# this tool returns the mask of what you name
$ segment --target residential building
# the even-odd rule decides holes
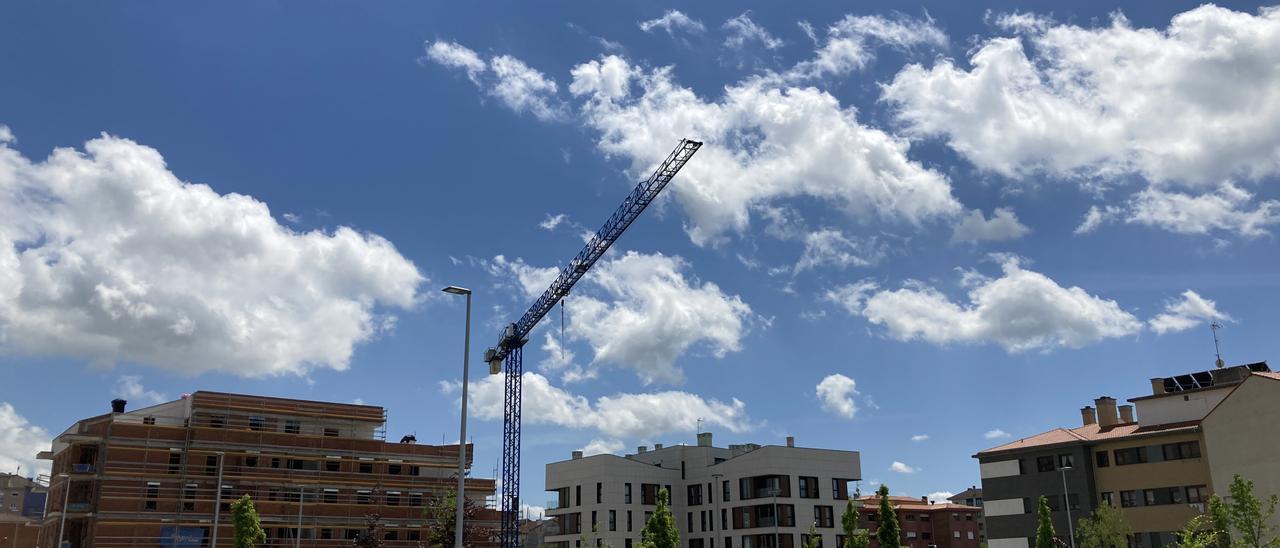
[[[543,546],[546,535],[553,535],[558,534],[558,522],[553,519],[532,519],[530,520],[523,520],[520,525],[521,546],[529,548],[538,548]]]
[[[458,445],[421,445],[409,435],[396,444],[385,441],[386,411],[380,407],[200,391],[171,402],[127,412],[123,400],[112,401],[112,412],[80,420],[54,439],[50,450],[39,455],[52,461],[53,481],[41,538],[41,548],[56,547],[60,534],[72,548],[104,548],[161,544],[172,548],[210,546],[216,520],[217,547],[232,545],[231,503],[246,493],[253,498],[270,546],[346,546],[365,529],[365,515],[380,514],[388,547],[416,547],[425,535],[424,505],[456,484]],[[466,496],[481,504],[494,494],[494,480],[473,478],[466,481]],[[497,527],[497,511],[485,510],[485,527]]]
[[[748,444],[713,447],[711,433],[699,433],[697,446],[640,447],[636,453],[623,456],[605,454],[585,457],[575,451],[572,459],[546,465],[546,489],[556,497],[548,505],[547,516],[557,521],[560,534],[547,534],[545,544],[557,548],[579,548],[584,535],[588,545],[599,542],[618,548],[631,548],[639,543],[641,531],[654,510],[661,488],[671,493],[670,506],[683,542],[691,548],[727,548],[796,547],[806,538],[810,523],[815,525],[823,546],[834,547],[844,541],[839,522],[854,483],[860,479],[860,454],[856,451],[796,447],[791,437],[785,446]]]
[[[1263,496],[1280,491],[1280,462],[1274,459],[1278,435],[1274,399],[1280,392],[1279,377],[1263,362],[1168,377],[1151,379],[1152,394],[1129,399],[1130,405],[1117,406],[1115,399],[1103,395],[1081,410],[1081,427],[1058,428],[979,452],[986,524],[990,548],[1023,548],[1034,543],[1037,498],[1047,496],[1057,533],[1064,538],[1068,531],[1068,512],[1074,521],[1091,513],[1098,504],[1116,505],[1135,533],[1134,546],[1157,548],[1173,542],[1174,536],[1191,518],[1205,512],[1205,502],[1213,492],[1225,492],[1234,472],[1253,480]]]
[[[0,516],[4,516],[31,519],[39,519],[43,517],[47,493],[47,478],[29,478],[14,474],[0,473]]]
[[[978,535],[980,542],[986,542],[985,516],[981,509],[983,506],[983,496],[982,489],[976,486],[973,486],[961,492],[950,497],[948,500],[953,503],[980,508],[977,513],[978,531]]]
[[[896,514],[902,533],[902,547],[911,548],[979,548],[978,507],[953,503],[933,503],[925,497],[918,498],[891,496],[888,499]],[[880,544],[876,536],[878,525],[879,497],[873,495],[861,497],[859,528],[868,530],[871,537],[869,548],[879,548]]]

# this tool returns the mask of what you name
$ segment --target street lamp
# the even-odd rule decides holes
[[[456,497],[455,532],[455,548],[463,548],[463,538],[465,471],[467,408],[469,365],[469,345],[472,291],[468,289],[451,285],[442,290],[447,293],[466,296],[466,307],[464,345],[464,355],[462,385],[460,430],[458,460],[458,481]]]
[[[220,451],[215,453],[218,459],[218,468],[217,483],[215,487],[215,497],[214,518],[212,528],[210,547],[216,548],[218,536],[218,529],[220,521],[220,511],[223,477],[223,466],[225,459],[225,453]]]
[[[1075,543],[1073,527],[1070,506],[1069,497],[1065,475],[1066,471],[1073,469],[1071,465],[1060,466],[1063,483],[1064,500],[1063,503],[1066,510],[1068,526],[1071,544],[1071,548],[1075,548]]]
[[[70,477],[69,473],[61,473],[56,476],[65,483],[62,514],[60,518],[59,535],[58,544],[59,548],[63,546],[64,538],[65,524],[69,499]]]

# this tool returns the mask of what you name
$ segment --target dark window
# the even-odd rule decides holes
[[[210,455],[206,457],[206,475],[216,475],[218,466],[218,457],[215,455]]]
[[[632,483],[624,483],[624,504],[632,504]]]
[[[707,511],[700,511],[700,531],[707,531]]]
[[[280,468],[281,463],[281,459],[278,457],[272,457],[271,460],[271,467],[274,468]]]
[[[1070,468],[1074,467],[1074,460],[1072,454],[1062,454],[1058,456],[1058,468]]]
[[[179,452],[170,452],[168,464],[168,473],[175,474],[179,472],[182,461],[182,454]]]
[[[244,459],[244,465],[247,467],[258,467],[258,458],[255,454],[255,456],[246,456]]]
[[[321,528],[320,531],[319,538],[325,540],[333,539],[333,530],[328,528]]]
[[[914,514],[905,514],[905,521],[916,521],[916,515]]]
[[[722,496],[721,500],[726,503],[730,501],[731,497],[730,487],[730,483],[727,479],[722,482]]]
[[[263,417],[252,416],[248,418],[248,423],[250,430],[258,431],[263,430],[265,422]]]
[[[384,540],[392,540],[390,541],[398,540],[398,532],[394,530],[390,530],[385,532],[384,536]]]
[[[1164,460],[1174,460],[1194,458],[1200,458],[1200,448],[1197,441],[1191,441],[1187,442],[1167,444],[1162,445],[1162,449]]]
[[[1119,449],[1114,451],[1115,461],[1115,465],[1129,465],[1147,462],[1146,447],[1133,447],[1135,448]]]
[[[210,427],[215,428],[222,428],[225,424],[227,418],[223,415],[214,415],[210,417]]]
[[[927,522],[931,521],[931,516],[928,514],[921,514],[919,518],[920,522]]]
[[[358,463],[358,473],[373,473],[373,463],[370,461],[363,461],[363,460]]]
[[[418,507],[423,506],[423,495],[420,493],[409,493],[409,506]]]
[[[296,420],[285,420],[284,432],[291,434],[296,434],[300,433],[300,421]]]
[[[193,483],[191,484],[187,484],[184,490],[183,495],[184,502],[183,503],[183,511],[194,511],[194,500],[196,496],[196,490],[198,485]]]
[[[1102,492],[1101,495],[1101,501],[1105,504],[1112,506],[1114,506],[1113,497],[1113,492]]]
[[[1153,506],[1157,504],[1157,494],[1156,490],[1151,489],[1143,490],[1144,502],[1144,506]]]
[[[834,527],[834,511],[832,506],[815,506],[815,515],[816,527],[823,528],[830,528]]]
[[[338,472],[340,469],[340,460],[325,460],[325,471],[330,472]]]
[[[721,530],[728,530],[729,527],[727,513],[727,509],[721,509]]]
[[[1037,468],[1039,472],[1051,472],[1055,470],[1054,463],[1054,458],[1050,456],[1037,457]]]
[[[339,437],[339,430],[336,428],[324,428],[323,435],[327,437]]]
[[[144,425],[154,425],[156,422],[155,417],[151,416],[146,416],[148,417],[144,417],[143,422]]]
[[[595,500],[596,504],[600,504],[602,501],[602,483],[597,481],[596,486],[596,495]]]
[[[581,485],[577,485],[575,488],[575,506],[582,506],[581,497]]]
[[[420,475],[420,466],[416,465],[411,465],[409,469],[409,475],[416,477]]]
[[[1205,485],[1201,485],[1197,486],[1190,486],[1186,487],[1186,503],[1202,503],[1208,500],[1209,496],[1209,491]]]
[[[1172,487],[1167,489],[1168,497],[1171,504],[1180,504],[1184,503],[1184,499],[1185,489],[1181,487]]]
[[[147,501],[146,499],[144,506],[144,510],[154,510],[156,509],[159,487],[159,483],[155,482],[150,482],[147,484],[146,495]]]
[[[626,514],[626,524],[627,522],[626,528],[627,532],[632,532],[633,528],[633,518],[632,511],[628,510]]]
[[[687,529],[691,534],[694,530],[693,523],[693,516],[692,512],[687,512]]]
[[[656,484],[641,484],[641,505],[655,505],[657,501],[657,495],[660,487]]]
[[[1096,461],[1096,466],[1099,468],[1108,467],[1110,463],[1109,454],[1105,451],[1099,451],[1095,453]]]
[[[608,519],[608,525],[609,531],[616,531],[616,510],[609,510]]]
[[[391,506],[399,506],[401,496],[399,492],[388,492],[386,495],[386,505]]]
[[[801,476],[799,479],[799,498],[818,498],[819,496],[817,486],[818,482],[818,478]]]
[[[1128,491],[1120,491],[1121,507],[1133,507],[1138,506],[1138,492],[1130,490]]]
[[[420,541],[420,531],[415,530],[411,530],[407,532],[407,540],[412,541]]]
[[[1061,501],[1061,495],[1046,495],[1047,505],[1051,511],[1057,512],[1062,510]]]
[[[357,504],[368,504],[371,502],[371,498],[370,491],[366,490],[358,490],[357,493]]]
[[[322,502],[330,504],[337,503],[337,489],[324,489],[322,496]]]
[[[400,475],[402,472],[402,465],[397,463],[389,463],[387,473],[391,475]]]
[[[687,486],[687,503],[691,506],[702,505],[702,486],[699,484]]]

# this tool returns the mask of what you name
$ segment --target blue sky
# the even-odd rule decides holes
[[[137,405],[201,389],[377,404],[389,409],[389,436],[415,433],[424,443],[456,439],[463,301],[438,293],[447,284],[475,289],[474,358],[540,293],[549,271],[571,258],[635,183],[684,136],[708,143],[568,301],[564,341],[556,312],[527,347],[523,499],[542,505],[542,465],[579,448],[631,452],[639,444],[693,442],[699,417],[720,443],[782,443],[863,451],[863,477],[910,495],[959,490],[978,482],[975,450],[1079,420],[1077,409],[1098,396],[1137,397],[1151,378],[1211,367],[1214,357],[1208,321],[1221,321],[1224,358],[1232,364],[1274,358],[1280,201],[1280,90],[1280,13],[1251,4],[1103,3],[1040,4],[1032,13],[1002,3],[897,5],[513,4],[479,11],[464,3],[309,4],[259,2],[211,7],[180,5],[13,3],[0,10],[0,221],[0,442],[0,466],[33,465],[26,450],[123,394]],[[471,435],[477,444],[476,473],[489,477],[499,458],[501,426],[493,383],[476,364]]]

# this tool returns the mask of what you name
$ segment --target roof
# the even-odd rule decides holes
[[[1280,373],[1274,372],[1254,372],[1253,375],[1255,375],[1274,380],[1280,380]]]
[[[927,503],[919,498],[899,496],[891,496],[887,497],[895,509],[903,510],[926,511],[977,511],[981,508],[953,503]],[[878,504],[879,497],[875,495],[868,495],[860,498],[857,500]],[[864,504],[862,508],[874,508],[874,504]]]
[[[1188,431],[1195,431],[1199,426],[1199,421],[1187,421],[1183,422],[1155,425],[1142,425],[1138,423],[1128,423],[1105,427],[1096,424],[1092,424],[1070,429],[1059,428],[981,451],[978,454],[1002,452],[1063,444],[1108,441],[1132,437]]]

